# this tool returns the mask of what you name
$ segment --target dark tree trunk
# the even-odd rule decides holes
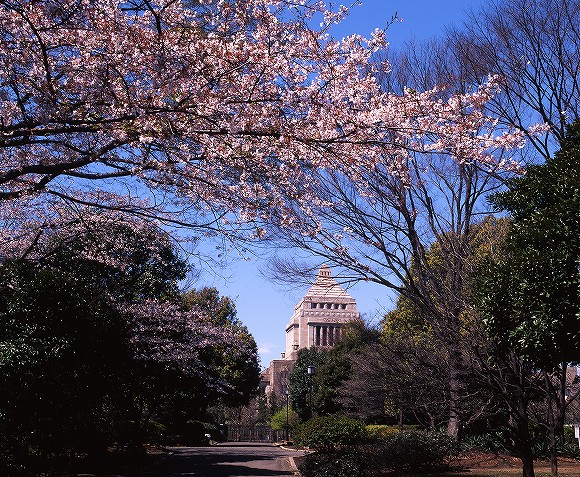
[[[520,387],[515,392],[516,406],[516,414],[515,418],[516,422],[517,440],[519,454],[522,464],[523,477],[535,477],[533,455],[531,444],[531,438],[529,430],[529,420],[527,406],[527,399]]]
[[[403,417],[404,417],[403,413],[403,409],[401,406],[399,409],[399,429],[402,433],[403,429]]]
[[[546,397],[547,415],[546,424],[549,430],[550,446],[550,453],[551,473],[554,477],[558,475],[557,446],[557,428],[555,414],[557,411],[554,407],[554,385],[552,381],[552,377],[549,372],[543,371]]]
[[[447,425],[447,435],[457,439],[459,438],[462,424],[461,419],[461,404],[463,385],[463,356],[456,342],[451,348],[449,352],[449,417]],[[459,340],[459,332],[457,336]]]

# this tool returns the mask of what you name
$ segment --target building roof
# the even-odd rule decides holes
[[[337,298],[354,300],[336,281],[332,276],[330,268],[326,265],[322,265],[318,273],[316,280],[304,296],[304,298],[326,298],[324,299]]]

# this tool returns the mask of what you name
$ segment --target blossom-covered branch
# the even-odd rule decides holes
[[[39,207],[64,200],[105,206],[188,225],[220,228],[219,217],[234,211],[245,222],[271,210],[282,210],[288,196],[306,208],[321,202],[314,193],[312,170],[337,169],[356,178],[361,166],[370,171],[379,164],[398,177],[406,175],[404,156],[414,149],[446,151],[458,160],[494,163],[493,149],[516,146],[522,138],[512,134],[495,136],[494,122],[481,111],[496,86],[494,81],[477,91],[442,101],[436,90],[420,93],[410,90],[398,95],[382,91],[373,72],[389,66],[372,63],[371,52],[386,45],[385,33],[377,30],[369,41],[355,34],[339,42],[308,26],[316,14],[333,23],[346,12],[328,12],[321,2],[288,2],[281,0],[208,1],[190,2],[159,0],[155,2],[66,0],[0,2],[0,55],[3,65],[0,84],[0,205],[6,217],[23,207]],[[516,164],[506,161],[503,168],[517,168]]]

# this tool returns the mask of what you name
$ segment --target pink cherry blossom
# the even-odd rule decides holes
[[[338,171],[356,182],[363,172],[379,167],[400,178],[410,177],[404,159],[410,150],[447,153],[457,161],[480,163],[485,167],[519,171],[519,164],[504,157],[503,150],[521,145],[522,131],[498,131],[496,122],[485,114],[484,106],[499,86],[496,78],[478,90],[441,99],[440,89],[396,94],[382,90],[373,74],[389,65],[372,63],[372,52],[386,45],[385,33],[377,30],[369,41],[355,34],[337,42],[324,29],[311,29],[312,18],[320,15],[325,25],[340,20],[348,10],[328,11],[322,2],[273,0],[203,1],[196,6],[177,0],[137,2],[66,0],[0,2],[0,60],[2,64],[0,90],[0,216],[3,251],[33,243],[39,227],[51,227],[65,204],[94,205],[179,225],[198,227],[213,233],[285,211],[289,200],[306,211],[325,202],[315,194],[315,171]],[[263,232],[247,226],[248,235],[263,236]],[[283,223],[292,224],[291,213],[283,213]],[[221,220],[228,215],[238,220]]]

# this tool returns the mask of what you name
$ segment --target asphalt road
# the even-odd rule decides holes
[[[288,457],[296,457],[303,454],[298,452],[284,450],[270,444],[256,443],[234,443],[230,442],[208,447],[184,447],[168,449],[171,453],[162,457],[155,466],[144,473],[144,477],[271,477],[294,476]]]

